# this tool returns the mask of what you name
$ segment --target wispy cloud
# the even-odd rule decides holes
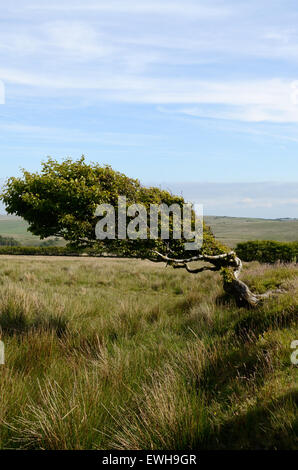
[[[286,27],[283,23],[288,17],[282,12],[279,25],[274,22],[264,24],[256,15],[256,4],[237,3],[237,10],[233,1],[223,2],[190,1],[185,2],[145,0],[141,1],[122,0],[84,2],[63,0],[59,2],[28,2],[21,7],[21,11],[44,12],[40,23],[28,29],[21,21],[17,31],[4,26],[0,35],[0,52],[18,56],[17,64],[7,56],[0,68],[0,79],[19,88],[23,86],[24,94],[30,94],[28,87],[37,90],[48,88],[51,92],[65,90],[71,93],[95,93],[94,99],[125,103],[169,105],[175,104],[192,105],[176,110],[177,113],[204,118],[249,122],[298,123],[298,106],[293,103],[291,84],[298,77],[269,75],[267,70],[258,71],[259,65],[255,66],[255,76],[249,77],[242,73],[240,77],[233,77],[233,65],[239,60],[263,57],[269,60],[280,58],[284,60],[296,61],[298,57],[298,31],[293,22]],[[218,77],[214,73],[210,76],[200,64],[212,64],[224,72]],[[162,22],[156,24],[156,16],[148,17],[148,13],[164,15],[169,21],[163,33]],[[139,20],[128,20],[128,28],[120,13],[139,14]],[[214,34],[215,18],[221,23]],[[64,17],[60,16],[62,11],[71,11]],[[259,6],[266,11],[266,1]],[[188,72],[187,66],[199,68]],[[101,20],[100,12],[106,15]],[[88,11],[95,14],[85,16]],[[171,15],[177,15],[175,21]],[[183,73],[178,69],[183,66]],[[225,61],[229,64],[225,69]]]
[[[129,103],[152,104],[193,104],[216,105],[218,107],[184,107],[176,110],[159,108],[161,112],[167,112],[187,115],[196,117],[251,122],[298,123],[298,106],[293,100],[292,80],[273,79],[269,80],[235,81],[205,81],[193,79],[171,79],[144,77],[140,77],[136,75],[106,76],[99,74],[80,76],[55,76],[27,73],[21,73],[16,69],[6,69],[0,68],[0,77],[8,83],[40,88],[76,90],[83,92],[97,91],[100,99]]]
[[[7,95],[6,106],[1,106],[2,138],[1,147],[4,154],[14,156],[14,167],[6,157],[1,170],[8,174],[17,167],[19,155],[31,155],[34,149],[34,166],[41,154],[61,154],[62,150],[87,148],[91,155],[97,155],[99,146],[105,145],[111,161],[121,166],[121,171],[133,172],[140,177],[157,172],[174,177],[188,174],[213,175],[227,181],[226,166],[236,162],[233,180],[248,173],[252,179],[266,178],[287,179],[297,170],[298,106],[295,102],[293,81],[298,80],[298,9],[292,0],[275,1],[269,0],[184,0],[85,0],[55,0],[48,2],[41,0],[16,0],[2,6],[0,25],[0,78],[5,84]],[[128,157],[120,162],[116,153],[127,152]],[[251,205],[252,195],[243,195],[242,200]],[[164,144],[153,146],[158,136]],[[127,144],[124,150],[117,145],[121,141]],[[186,154],[189,168],[181,160]],[[247,170],[245,163],[249,160],[251,164]],[[71,146],[72,137],[76,145]]]
[[[272,100],[270,104],[263,103],[260,96],[260,102],[252,104],[253,98],[250,100],[248,96],[247,103],[237,103],[237,96],[233,96],[234,99],[226,103],[216,102],[211,104],[220,104],[215,108],[211,109],[201,107],[190,107],[176,108],[175,110],[159,107],[160,112],[175,114],[180,114],[194,117],[221,120],[255,123],[269,122],[274,123],[298,123],[298,105],[289,101],[290,82],[285,86],[284,93],[284,101],[279,101],[278,97],[272,95]],[[297,141],[298,135],[296,138],[290,137],[292,141]]]
[[[49,22],[42,25],[42,33],[44,40],[43,45],[47,44],[48,49],[57,49],[66,54],[70,54],[74,56],[84,56],[88,60],[107,56],[112,53],[113,49],[102,41],[100,35],[92,26],[82,22],[76,21],[68,21],[58,20],[60,21]]]
[[[116,147],[138,147],[151,144],[163,140],[160,136],[149,134],[135,133],[103,132],[95,129],[89,132],[85,132],[79,129],[73,128],[54,128],[14,123],[0,123],[0,136],[3,131],[6,134],[16,135],[30,138],[34,135],[34,141],[41,140],[55,142],[84,142],[94,143]]]
[[[0,80],[0,105],[3,104],[5,104],[5,87],[4,83]]]
[[[104,0],[91,1],[84,2],[72,0],[58,3],[54,2],[33,3],[26,5],[26,9],[36,10],[57,11],[66,11],[70,9],[73,11],[87,12],[91,11],[94,12],[123,13],[128,13],[136,15],[141,14],[173,15],[206,18],[212,18],[230,16],[233,12],[232,8],[224,6],[222,2],[212,5],[202,1],[192,1],[186,0],[182,3],[176,0],[169,1],[165,0],[161,1],[153,0],[133,0],[109,0],[108,2]]]

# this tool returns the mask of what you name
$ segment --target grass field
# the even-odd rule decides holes
[[[283,286],[286,292],[255,310],[240,309],[224,295],[219,277],[214,272],[193,276],[185,272],[138,260],[125,260],[0,257],[0,322],[6,357],[5,365],[1,365],[0,448],[66,449],[297,449],[297,367],[290,362],[292,340],[298,339],[297,318],[298,305],[297,282],[297,265],[262,266],[257,263],[246,265],[243,277],[251,287],[261,292],[270,287]]]
[[[229,246],[234,247],[239,242],[251,240],[263,240],[290,241],[294,241],[298,240],[298,220],[294,219],[272,219],[242,218],[211,216],[204,217],[206,224],[211,226],[213,232],[217,238]]]
[[[270,220],[264,219],[242,218],[206,216],[205,221],[212,229],[217,238],[233,248],[238,242],[257,239],[262,240],[293,241],[298,240],[298,220]],[[12,236],[23,245],[32,246],[40,244],[40,238],[34,236],[27,231],[27,224],[21,218],[9,216],[0,216],[0,236]],[[61,241],[60,245],[65,244]]]

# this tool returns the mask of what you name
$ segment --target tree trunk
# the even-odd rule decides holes
[[[249,307],[255,307],[263,300],[271,296],[285,292],[280,289],[269,291],[263,294],[254,294],[245,283],[239,279],[242,269],[242,263],[234,251],[230,252],[212,256],[213,255],[205,255],[201,254],[187,259],[179,259],[171,258],[158,252],[155,253],[174,268],[183,268],[193,274],[197,274],[207,270],[216,271],[221,271],[223,277],[224,291],[234,297],[238,305]],[[205,266],[193,269],[189,267],[189,263],[195,262],[198,261],[204,261],[211,264],[213,266]]]
[[[235,298],[237,305],[241,306],[256,307],[260,303],[261,299],[259,295],[252,293],[247,285],[242,281],[234,277],[230,282],[224,282],[224,289],[227,293]]]

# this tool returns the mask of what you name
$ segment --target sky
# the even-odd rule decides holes
[[[41,163],[48,155],[60,160],[66,157],[79,158],[83,153],[88,160],[106,164],[146,184],[163,186],[194,202],[203,203],[205,214],[266,217],[298,217],[298,2],[293,0],[182,0],[51,0],[0,1],[0,150],[1,166],[0,183],[10,176],[19,176],[21,167],[37,172]]]

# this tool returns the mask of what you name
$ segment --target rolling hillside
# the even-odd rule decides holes
[[[33,246],[40,245],[41,241],[39,237],[33,235],[29,232],[27,230],[28,225],[22,218],[13,216],[4,215],[0,215],[0,236],[7,237],[12,237],[18,241],[23,245],[28,246]],[[58,244],[64,244],[64,242],[60,241],[62,242]]]
[[[232,247],[241,241],[261,239],[265,240],[290,241],[298,240],[298,219],[272,219],[242,218],[215,216],[205,216],[205,222],[210,225],[216,237],[226,244]],[[22,245],[39,245],[40,239],[30,234],[27,230],[27,225],[25,221],[18,217],[4,215],[0,215],[0,236],[12,236],[19,241]]]
[[[239,242],[250,240],[258,240],[294,241],[298,240],[298,219],[269,219],[247,218],[226,217],[216,216],[205,216],[205,221],[212,229],[216,237],[226,244],[232,247],[236,245]]]

